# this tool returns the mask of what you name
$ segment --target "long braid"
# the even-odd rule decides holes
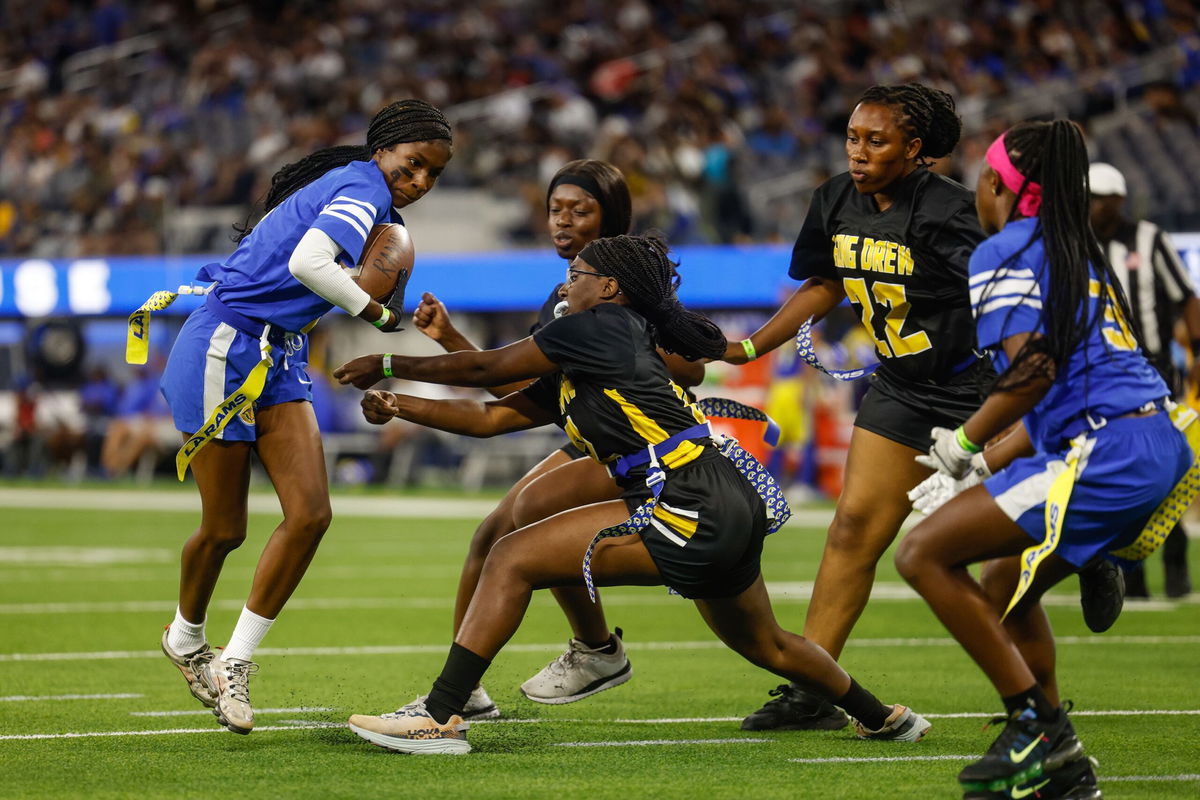
[[[376,151],[404,142],[443,140],[453,140],[449,123],[441,111],[427,102],[417,99],[408,99],[392,103],[378,112],[368,127],[365,146],[348,145],[336,146],[319,150],[295,162],[285,165],[274,174],[264,204],[264,213],[269,212],[295,192],[332,170],[354,162],[369,160]],[[253,228],[248,219],[243,226],[235,225],[235,241],[241,242]]]
[[[588,244],[580,254],[580,258],[604,274],[615,278],[632,308],[651,323],[660,347],[690,360],[721,357],[725,351],[726,339],[720,329],[705,316],[686,309],[678,299],[676,291],[680,281],[675,262],[670,259],[667,245],[656,236],[619,236],[597,239]]]
[[[1005,146],[1014,167],[1030,182],[1041,184],[1041,204],[1031,241],[1004,263],[1014,262],[1035,239],[1042,238],[1046,262],[1052,274],[1041,313],[1046,335],[1038,339],[1030,339],[1017,355],[1007,373],[997,382],[997,388],[1010,390],[1041,376],[1053,377],[1053,371],[1065,365],[1078,347],[1102,322],[1111,292],[1125,321],[1134,322],[1123,290],[1089,224],[1088,154],[1078,126],[1066,119],[1049,122],[1023,122],[1011,128],[1005,136]],[[1099,283],[1099,296],[1093,308],[1088,300],[1091,280]],[[1047,364],[1029,369],[1028,359],[1044,352]]]
[[[870,87],[860,98],[859,103],[890,106],[899,112],[898,124],[912,139],[921,138],[922,145],[918,153],[918,160],[922,163],[949,155],[957,144],[961,135],[962,126],[953,97],[946,92],[917,83],[898,85],[878,85]]]

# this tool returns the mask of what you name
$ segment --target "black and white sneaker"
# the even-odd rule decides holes
[[[604,648],[590,648],[578,639],[571,639],[567,650],[539,672],[521,685],[520,690],[528,699],[544,704],[564,704],[574,702],[624,683],[632,677],[632,667],[624,651],[620,628],[616,628],[612,638],[615,643],[614,653],[603,653]]]
[[[748,731],[769,730],[839,730],[850,724],[847,715],[824,696],[793,684],[783,684],[768,692],[773,697],[762,707],[745,718],[741,724],[741,728]]]
[[[964,768],[957,778],[967,792],[1003,792],[1045,776],[1061,766],[1084,757],[1083,749],[1070,724],[1065,707],[1060,709],[1053,720],[1038,719],[1032,710],[1025,710],[1005,718],[997,718],[994,722],[1005,720],[1005,728],[982,758]]]

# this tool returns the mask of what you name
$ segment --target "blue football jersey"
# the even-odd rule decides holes
[[[334,169],[294,193],[267,214],[224,262],[206,266],[197,277],[203,281],[218,281],[215,295],[232,309],[250,318],[265,321],[289,331],[298,331],[331,310],[332,304],[303,285],[289,272],[288,263],[297,244],[310,227],[322,230],[340,246],[348,263],[357,263],[369,232],[374,225],[387,222],[404,222],[392,206],[391,195],[383,175],[373,161],[356,161],[342,167]]]
[[[1046,395],[1024,419],[1034,445],[1042,452],[1056,452],[1064,441],[1088,427],[1087,415],[1094,420],[1115,418],[1135,410],[1146,403],[1166,397],[1170,393],[1162,379],[1145,359],[1112,295],[1100,298],[1100,282],[1092,279],[1088,311],[1093,315],[1101,302],[1104,316],[1070,357],[1065,369],[1060,364],[1055,381]],[[1014,221],[979,245],[969,260],[970,299],[976,320],[979,346],[994,351],[999,372],[1010,365],[1001,345],[1005,338],[1022,333],[1045,333],[1042,312],[1052,278],[1040,236],[1030,243],[1037,222],[1032,218]]]

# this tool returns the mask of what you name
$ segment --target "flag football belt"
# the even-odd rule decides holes
[[[615,477],[626,477],[633,468],[648,464],[645,483],[651,494],[632,514],[627,520],[599,531],[590,542],[583,558],[583,572],[585,584],[592,602],[596,602],[596,592],[591,569],[591,562],[596,545],[603,539],[637,534],[649,525],[666,479],[666,472],[660,462],[683,444],[694,439],[707,438],[725,457],[729,458],[755,489],[767,508],[767,534],[775,532],[791,515],[791,511],[779,487],[769,472],[731,437],[713,435],[710,425],[706,422],[691,427],[641,451],[619,458],[609,466],[609,473]]]
[[[763,438],[766,443],[772,447],[777,446],[780,438],[780,427],[770,416],[758,409],[731,399],[715,397],[697,399],[694,405],[707,417],[719,417],[729,419],[738,419],[765,422],[767,426]]]
[[[1188,406],[1174,404],[1170,400],[1147,405],[1167,408],[1174,427],[1185,434],[1194,456],[1193,463],[1151,515],[1136,540],[1128,546],[1109,552],[1116,557],[1131,561],[1143,560],[1155,552],[1161,545],[1200,491],[1200,430],[1197,412]],[[1080,434],[1073,439],[1066,460],[1066,469],[1056,476],[1048,492],[1045,513],[1046,538],[1040,543],[1024,550],[1020,558],[1020,572],[1017,585],[1005,611],[1004,617],[1012,610],[1032,585],[1037,569],[1059,545],[1070,496],[1078,473],[1078,463],[1087,443],[1089,433]],[[1107,423],[1103,422],[1093,424],[1096,430]]]
[[[851,381],[871,374],[880,366],[880,362],[852,370],[835,370],[826,368],[820,361],[816,354],[811,335],[813,320],[810,316],[801,326],[796,335],[796,346],[799,357],[807,364],[815,369],[840,381]],[[957,375],[973,365],[982,357],[974,351],[965,358],[951,367],[950,376]]]

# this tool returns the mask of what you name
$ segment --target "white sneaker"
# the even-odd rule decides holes
[[[216,705],[216,697],[203,678],[203,672],[206,665],[216,656],[206,641],[199,649],[190,653],[181,655],[174,652],[168,644],[168,639],[170,626],[167,626],[162,638],[162,649],[164,653],[183,675],[193,696],[209,709]]]
[[[254,718],[249,696],[248,681],[249,675],[259,670],[256,663],[237,660],[226,661],[218,659],[210,662],[204,669],[203,678],[216,696],[216,702],[213,712],[220,723],[230,731],[241,734],[249,734],[254,727]]]
[[[536,702],[551,704],[563,704],[573,702],[629,681],[632,675],[631,665],[625,654],[621,637],[622,631],[617,627],[613,637],[616,644],[616,651],[610,655],[589,647],[575,638],[570,641],[567,651],[558,657],[537,674],[522,684],[520,689],[527,698]]]
[[[928,721],[905,706],[897,704],[893,706],[893,710],[879,730],[870,730],[856,720],[854,725],[857,736],[861,739],[869,739],[914,742],[920,741],[932,726]]]
[[[470,752],[471,748],[465,736],[469,726],[459,715],[452,715],[445,724],[440,724],[431,717],[425,706],[424,698],[420,698],[396,711],[377,716],[357,715],[351,716],[348,723],[354,733],[367,741],[394,752],[417,754],[464,754]]]
[[[475,688],[471,693],[462,712],[461,716],[464,720],[473,721],[498,718],[502,714],[481,684]],[[423,704],[428,700],[428,695],[422,695],[417,697],[414,702]]]

